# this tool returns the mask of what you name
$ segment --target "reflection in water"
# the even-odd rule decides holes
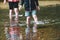
[[[37,33],[30,33],[33,34],[29,36],[31,36],[30,39],[33,40],[37,40]]]
[[[37,24],[34,24],[32,28],[28,27],[25,29],[26,35],[26,40],[37,40]]]
[[[5,27],[5,28],[4,32],[5,30],[6,39],[9,40],[10,38],[10,36],[8,32],[8,27]]]
[[[10,34],[10,35],[6,34],[6,35],[10,36],[11,35],[11,38],[10,37],[7,40],[38,40],[38,36],[39,34],[37,34],[37,32],[32,32],[32,29],[31,28],[29,29],[30,30],[28,33],[25,34],[22,34],[23,32],[20,33],[19,36],[15,35],[15,32],[14,35],[13,34]],[[26,35],[25,37],[24,35]],[[26,28],[27,29],[27,28]],[[20,37],[19,37],[20,36]],[[13,39],[12,39],[13,38]]]
[[[33,33],[33,40],[38,40],[37,37],[37,33]]]
[[[5,40],[38,40],[37,31],[37,24],[34,24],[32,28],[31,27],[27,27],[24,32],[26,33],[23,35],[23,31],[19,29],[21,29],[21,27],[14,27],[16,26],[12,27],[6,27],[5,25],[5,31],[6,37],[7,39]],[[22,32],[21,33],[21,31],[22,31]],[[25,36],[24,37],[24,35],[25,35]]]
[[[37,37],[38,39],[37,34],[38,33],[33,33],[31,32],[27,34],[26,35],[26,40],[38,40]]]
[[[28,34],[25,33],[25,28],[21,27],[20,29],[22,30],[20,30],[21,33],[20,33],[20,40],[59,40],[60,39],[60,36],[59,33],[60,33],[60,31],[59,31],[59,25],[57,25],[53,27],[53,25],[50,26],[50,25],[45,28],[38,29],[38,31],[34,33],[33,32],[32,28],[29,29],[30,31],[28,32]],[[5,34],[6,34],[6,37],[7,39],[6,40],[9,40],[10,37],[10,35],[8,34],[10,32],[8,30],[9,27],[7,28],[7,27],[5,27]],[[22,32],[21,31],[22,31]],[[18,40],[18,39],[17,39]]]
[[[26,36],[26,40],[30,40],[30,28],[28,26],[25,30]]]
[[[20,34],[20,28],[18,27],[8,27],[10,28],[6,27],[5,28],[6,40],[20,40],[21,35]]]

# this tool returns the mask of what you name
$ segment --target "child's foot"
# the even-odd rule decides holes
[[[42,21],[38,21],[40,22],[36,22],[36,24],[44,24],[44,22]]]

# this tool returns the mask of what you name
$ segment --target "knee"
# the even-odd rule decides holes
[[[33,14],[33,18],[36,18],[38,16],[34,15]]]
[[[12,13],[13,11],[14,10],[9,10],[9,13]]]
[[[19,11],[18,10],[17,8],[14,8],[14,11],[15,13]]]
[[[28,19],[26,20],[30,20],[30,16],[26,18]]]

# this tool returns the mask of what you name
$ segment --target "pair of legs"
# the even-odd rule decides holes
[[[26,38],[27,40],[31,40],[32,38],[29,37],[32,36],[32,35],[30,31],[31,30],[30,27],[30,23],[31,19],[30,21],[31,17],[30,18],[31,14],[34,20],[33,31],[33,33],[36,33],[37,31],[37,24],[36,24],[38,20],[37,18],[36,11],[37,10],[32,10],[31,12],[27,11],[25,11],[26,20],[27,28],[25,30],[26,34]],[[31,34],[31,35],[30,36],[30,34]]]
[[[37,28],[37,24],[35,24],[39,21],[38,20],[36,13],[36,10],[32,10],[31,13],[29,11],[25,11],[26,20],[27,28],[31,27],[30,26],[30,22],[31,16],[30,18],[31,14],[34,20],[34,24],[33,28]]]
[[[16,22],[14,23],[18,23],[18,12],[19,14],[18,9],[18,2],[9,2],[9,10],[10,8],[9,12],[10,24],[11,24],[13,20]],[[13,18],[12,13],[13,15],[13,11],[15,14],[15,21]]]

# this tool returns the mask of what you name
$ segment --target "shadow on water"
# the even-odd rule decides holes
[[[60,40],[60,24],[56,24],[56,25],[44,25],[44,26],[40,26],[38,25],[39,27],[38,27],[38,32],[37,32],[37,40]],[[38,18],[39,18],[39,20],[43,20],[46,19],[46,20],[51,19],[51,20],[56,20],[56,21],[60,22],[60,4],[56,4],[56,5],[48,5],[48,6],[45,6],[44,7],[42,6],[40,7],[42,9],[38,12]],[[6,35],[4,34],[4,26],[3,25],[5,24],[3,23],[6,18],[8,22],[9,18],[6,15],[8,15],[8,9],[2,9],[0,8],[0,21],[1,23],[0,23],[0,40],[5,40],[5,36],[4,35]],[[25,27],[21,27],[21,30],[23,31],[22,33],[23,33],[24,37],[25,38]],[[25,20],[25,17],[21,18],[21,20]],[[21,11],[22,14],[24,13],[24,11],[23,12]],[[1,30],[2,30],[2,31]],[[25,40],[25,39],[24,39]],[[35,39],[34,40],[35,40]]]

